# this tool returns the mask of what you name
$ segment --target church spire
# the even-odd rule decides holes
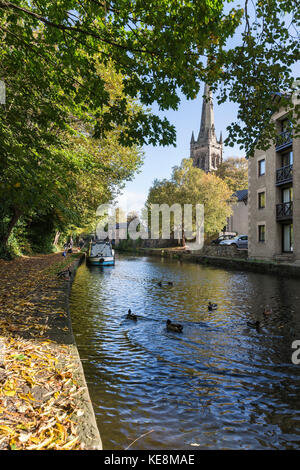
[[[209,85],[205,84],[202,107],[201,124],[197,141],[195,141],[194,132],[192,135],[190,145],[190,156],[193,160],[193,165],[208,173],[216,170],[222,162],[223,148],[222,135],[221,133],[219,142],[216,136],[214,121],[214,115],[212,95]]]
[[[199,133],[198,140],[209,139],[216,136],[215,135],[214,114],[212,97],[212,93],[210,89],[209,85],[205,84],[204,95],[202,107],[202,112],[200,129]]]

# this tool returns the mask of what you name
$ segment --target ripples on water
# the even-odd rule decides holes
[[[300,300],[299,281],[254,273],[232,271],[156,258],[139,258],[119,256],[114,267],[90,267],[83,264],[77,271],[70,300],[73,330],[82,361],[102,440],[105,449],[124,449],[135,439],[146,433],[130,449],[298,449],[300,444],[299,419],[299,393],[300,365],[291,364],[292,341],[300,338]],[[183,334],[167,332],[165,326],[167,318],[183,324]],[[260,332],[248,327],[247,321],[262,320]],[[137,322],[125,319],[129,307],[139,317]],[[262,314],[266,304],[271,305],[274,314],[266,319]],[[218,309],[211,312],[206,308],[209,300],[218,304]],[[175,284],[171,287],[167,285],[168,280]],[[163,281],[163,288],[156,284]]]

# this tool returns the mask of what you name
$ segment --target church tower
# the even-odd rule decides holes
[[[200,129],[197,140],[195,139],[193,131],[190,144],[190,156],[193,160],[193,165],[207,172],[218,170],[217,169],[222,162],[223,149],[222,132],[218,141],[215,132],[213,103],[212,98],[212,94],[208,85],[205,85],[204,95],[202,107],[202,112]]]

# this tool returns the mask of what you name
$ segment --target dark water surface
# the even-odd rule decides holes
[[[89,267],[84,264],[78,269],[72,289],[70,301],[73,328],[103,444],[104,449],[125,449],[133,440],[138,439],[130,449],[300,449],[300,399],[299,395],[300,366],[292,363],[292,342],[300,337],[300,284],[299,280],[246,272],[234,271],[156,258],[119,256],[114,267]],[[165,323],[168,318],[183,324],[183,334],[166,332]],[[247,327],[247,321],[263,320],[260,331]],[[273,316],[264,319],[262,313],[266,304],[272,305]],[[126,319],[128,307],[139,317],[137,323]],[[216,302],[219,308],[211,313],[207,309],[208,301]],[[174,283],[173,287],[163,284],[162,289],[156,285],[160,281]]]

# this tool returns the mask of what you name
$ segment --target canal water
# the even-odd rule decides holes
[[[157,258],[125,256],[119,255],[114,267],[90,267],[84,264],[78,269],[72,288],[70,303],[73,329],[102,440],[104,449],[175,449],[300,449],[300,444],[300,366],[292,363],[292,342],[300,337],[300,285],[298,280],[248,272],[234,271]],[[166,319],[183,324],[183,333],[167,332]],[[137,322],[125,318],[129,308],[139,317]],[[261,320],[260,330],[247,326],[247,321]],[[265,318],[262,313],[266,304],[271,306],[273,314]],[[209,301],[219,304],[217,310],[209,312],[207,305]]]

